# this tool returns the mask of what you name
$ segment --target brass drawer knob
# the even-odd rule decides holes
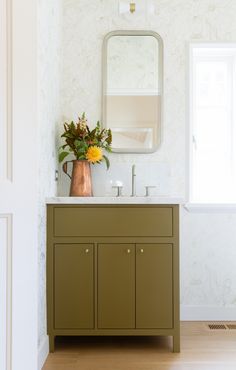
[[[131,250],[129,249],[127,249],[127,253],[130,254],[131,252]]]
[[[140,249],[140,252],[143,253],[144,253],[144,249]]]
[[[86,248],[85,253],[89,253],[89,249],[87,249]]]

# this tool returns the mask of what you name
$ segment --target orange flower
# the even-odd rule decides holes
[[[103,157],[101,148],[100,148],[97,146],[93,146],[89,147],[87,152],[86,154],[86,158],[89,162],[94,163],[99,162]]]

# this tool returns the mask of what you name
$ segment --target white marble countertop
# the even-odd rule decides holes
[[[103,197],[98,197],[54,197],[46,198],[46,203],[49,204],[185,204],[186,202],[184,198],[164,197],[141,197],[135,196],[137,197],[124,197],[126,196],[118,197],[109,197],[111,196]]]

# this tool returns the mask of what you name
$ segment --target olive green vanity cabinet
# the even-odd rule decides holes
[[[98,303],[98,328],[101,329],[135,329],[135,263],[135,245],[129,244],[107,244],[98,244],[98,273],[97,277]]]
[[[54,336],[67,335],[164,335],[173,336],[173,350],[178,353],[180,345],[179,336],[179,205],[86,205],[48,204],[47,209],[47,301],[48,331],[50,342],[50,351],[54,350]]]
[[[54,301],[55,307],[54,312],[55,328],[58,329],[68,328],[72,329],[77,328],[94,328],[94,259],[93,244],[55,244],[54,249]]]
[[[141,329],[142,328],[173,328],[173,295],[172,254],[172,244],[137,244],[136,263],[136,327]]]

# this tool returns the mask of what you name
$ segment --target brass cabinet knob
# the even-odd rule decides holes
[[[140,252],[143,253],[144,253],[144,249],[140,249]]]
[[[85,253],[89,253],[89,249],[87,249],[86,248]]]
[[[129,249],[127,249],[127,253],[130,254],[131,252],[131,250]]]

